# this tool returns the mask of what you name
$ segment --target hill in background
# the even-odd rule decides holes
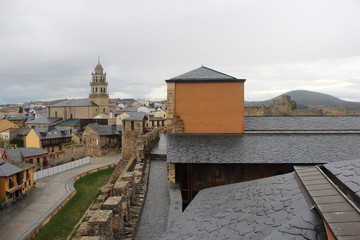
[[[245,106],[259,106],[263,104],[267,106],[271,104],[273,100],[279,100],[283,95],[287,95],[291,97],[291,100],[294,100],[297,104],[297,109],[316,109],[320,108],[324,106],[337,107],[346,107],[348,111],[360,111],[360,102],[351,102],[342,100],[336,97],[330,95],[317,92],[310,91],[304,90],[295,90],[293,91],[287,92],[276,97],[268,100],[262,101],[245,101]]]

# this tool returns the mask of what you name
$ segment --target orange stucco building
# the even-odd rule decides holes
[[[176,131],[186,133],[244,133],[244,85],[245,79],[239,79],[211,69],[203,66],[189,72],[167,80],[168,113],[168,129],[176,129],[179,122],[173,120],[179,117],[184,131]]]

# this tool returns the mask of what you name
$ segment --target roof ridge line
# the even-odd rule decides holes
[[[213,69],[205,66],[203,65],[200,66],[202,67],[215,72],[221,74],[222,74],[231,78],[237,79],[237,78],[232,76],[219,71]]]

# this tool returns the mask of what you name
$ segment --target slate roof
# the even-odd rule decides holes
[[[31,129],[29,128],[20,128],[19,130],[18,128],[17,134],[20,136],[26,136],[29,132]]]
[[[88,125],[88,127],[98,134],[100,136],[109,136],[120,135],[122,130],[121,127],[121,125]]]
[[[23,162],[18,162],[6,160],[4,160],[15,166],[23,170],[26,170],[30,168],[37,167],[35,166],[37,165]]]
[[[143,112],[128,112],[126,113],[130,116],[122,120],[125,121],[143,121],[144,119],[147,115],[147,113]]]
[[[175,77],[165,81],[168,82],[209,82],[217,81],[238,82],[245,82],[245,79],[238,79],[229,75],[222,73],[204,66],[200,67],[188,72]]]
[[[7,177],[23,171],[22,169],[13,165],[2,159],[0,159],[0,177]]]
[[[245,131],[281,131],[285,130],[294,131],[335,131],[341,130],[343,131],[360,130],[360,116],[333,116],[329,117],[325,116],[309,116],[303,117],[298,116],[294,117],[245,117]]]
[[[154,121],[158,121],[158,120],[160,121],[167,120],[161,117],[156,117],[150,116],[150,119],[149,120]]]
[[[69,106],[73,107],[88,106],[96,106],[98,105],[91,101],[90,100],[89,98],[84,98],[86,99],[73,99],[62,101],[53,105],[48,105],[48,107],[64,107]]]
[[[25,122],[28,124],[52,124],[62,120],[62,118],[58,117],[48,117],[45,116],[37,118],[36,119]]]
[[[344,185],[355,195],[360,199],[360,160],[351,160],[347,161],[341,161],[327,164],[323,166],[323,167],[342,183]]]
[[[38,137],[42,140],[47,139],[65,138],[72,137],[70,131],[63,127],[53,126],[48,126],[50,127],[34,128],[33,128]]]
[[[323,225],[321,219],[317,213],[310,210],[296,181],[293,173],[246,182],[227,185],[205,189],[200,191],[181,215],[175,222],[163,235],[161,239],[271,239],[326,239]]]
[[[40,148],[20,148],[16,149],[13,149],[5,150],[9,158],[9,160],[17,162],[22,162],[24,157],[26,158],[27,157],[37,156],[41,155],[48,154],[48,151],[45,150]]]
[[[20,113],[16,114],[12,114],[6,115],[6,117],[5,118],[11,121],[11,120],[16,121],[20,121],[25,120],[29,117],[24,113]]]
[[[344,191],[342,189],[343,182],[337,183],[329,178],[329,174],[326,174],[320,167],[310,166],[305,166],[299,167],[295,167],[295,172],[298,177],[300,183],[303,187],[304,191],[303,192],[311,202],[311,203],[318,211],[318,212],[333,234],[335,239],[359,239],[360,231],[359,227],[360,225],[360,213],[356,205],[356,203],[350,195],[348,190]],[[360,165],[356,166],[351,167],[360,170]],[[345,171],[344,175],[348,176],[352,174]],[[349,197],[345,197],[346,193]]]
[[[80,119],[70,119],[63,121],[55,125],[58,126],[65,126],[76,127],[80,127]]]
[[[360,134],[267,134],[167,134],[167,161],[173,163],[269,163],[314,164],[327,163],[360,158]]]

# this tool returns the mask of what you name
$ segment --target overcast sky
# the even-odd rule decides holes
[[[288,91],[299,89],[317,91],[333,95],[345,100],[360,101],[360,1],[356,0],[270,0],[200,0],[143,0],[113,0],[98,1],[86,0],[23,0],[0,0],[0,104],[39,100],[89,97],[91,74],[100,55],[102,65],[107,73],[110,97],[129,98],[166,99],[166,85],[164,80],[174,77],[203,65],[236,77],[247,79],[245,86],[245,101],[266,100]]]

